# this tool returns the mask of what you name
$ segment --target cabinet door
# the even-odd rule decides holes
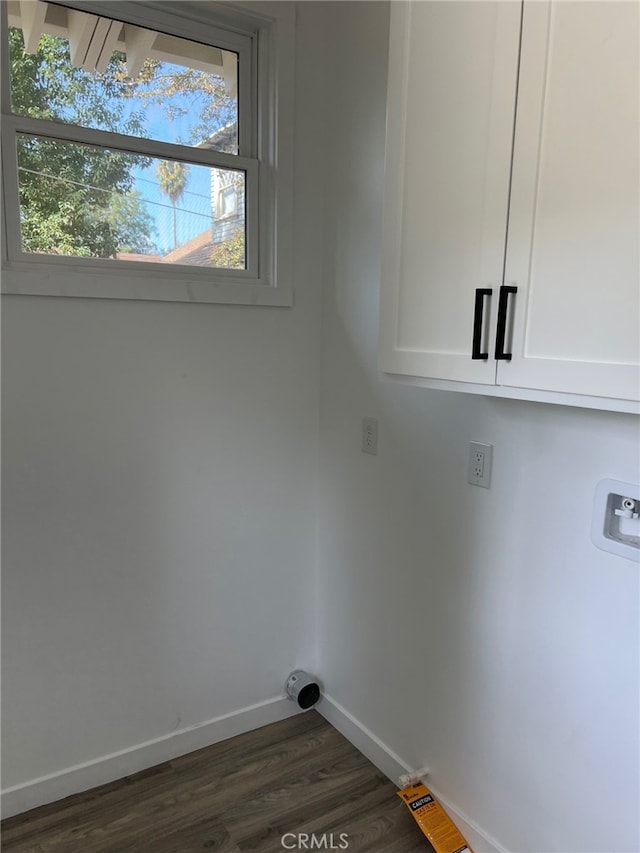
[[[513,304],[513,361],[499,363],[498,384],[637,400],[640,376],[639,192],[640,128],[639,5],[635,2],[529,2],[525,0],[505,281],[519,288]]]
[[[386,157],[380,369],[394,373],[494,384],[496,365],[491,351],[497,296],[503,273],[521,9],[520,2],[472,2],[391,2],[391,20]],[[493,287],[493,296],[485,300],[483,349],[491,354],[487,361],[471,359],[475,289]]]

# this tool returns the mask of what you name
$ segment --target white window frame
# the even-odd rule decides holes
[[[2,185],[4,224],[2,231],[2,294],[287,306],[292,305],[292,215],[294,3],[281,2],[188,4],[131,0],[64,0],[60,4],[239,53],[239,155],[235,155],[13,115],[10,111],[10,85],[7,50],[3,48],[2,89]],[[240,170],[245,172],[245,198],[247,270],[237,270],[137,261],[77,258],[23,253],[20,235],[16,136],[19,132],[128,151],[218,168]],[[2,2],[2,44],[7,45],[7,4]]]

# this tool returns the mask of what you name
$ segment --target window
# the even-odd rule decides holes
[[[224,219],[236,217],[238,213],[237,192],[233,183],[221,187],[218,193],[218,218]]]
[[[280,8],[277,28],[272,18],[207,4],[208,14],[162,3],[116,2],[9,2],[3,4],[4,73],[2,146],[5,218],[3,291],[16,293],[273,304],[290,304],[290,248],[291,142],[282,120],[291,86],[292,17]]]

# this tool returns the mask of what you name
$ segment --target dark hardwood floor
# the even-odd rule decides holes
[[[118,781],[11,818],[2,823],[2,852],[7,853],[199,853],[206,851],[280,853],[288,848],[298,850],[298,833],[307,834],[307,849],[340,849],[360,853],[424,853],[432,848],[395,792],[395,786],[314,710],[192,753]]]

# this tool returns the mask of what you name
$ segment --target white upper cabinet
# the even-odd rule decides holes
[[[466,383],[464,389],[524,397],[550,391],[601,399],[592,404],[615,408],[608,401],[637,401],[640,388],[639,188],[640,130],[639,4],[632,2],[546,2],[527,0],[521,2],[400,2],[391,4],[391,21],[380,353],[380,368],[386,372]]]
[[[640,352],[640,170],[640,128],[639,5],[635,2],[608,2],[525,2],[505,279],[519,287],[514,302],[513,359],[498,366],[499,384],[627,399],[638,399]]]
[[[477,288],[499,288],[503,273],[520,24],[520,4],[497,2],[472,2],[391,3],[391,21],[385,186],[385,231],[381,341],[381,368],[392,372],[485,383],[495,382],[495,362],[471,359],[474,294]],[[485,329],[488,325],[493,299],[487,300]]]

